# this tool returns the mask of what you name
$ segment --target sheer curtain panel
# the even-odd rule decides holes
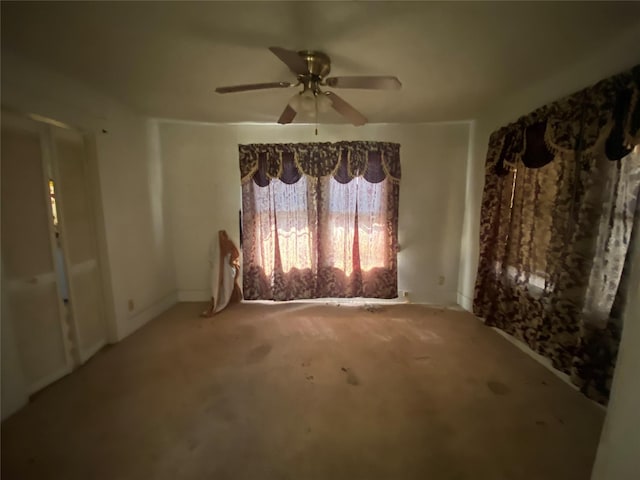
[[[493,133],[489,142],[481,216],[480,257],[473,311],[490,325],[506,331],[552,361],[554,367],[570,375],[572,380],[588,396],[602,403],[607,402],[622,329],[621,311],[625,301],[631,249],[638,243],[640,159],[637,146],[640,141],[640,67],[635,68],[546,106]]]
[[[330,297],[392,298],[397,296],[397,228],[400,172],[399,145],[385,142],[340,142],[336,143],[272,144],[239,145],[242,186],[243,225],[243,290],[245,299],[285,300]]]

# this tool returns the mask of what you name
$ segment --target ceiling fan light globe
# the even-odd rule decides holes
[[[301,111],[310,112],[315,111],[315,105],[316,99],[314,94],[310,90],[306,90],[306,91],[299,95],[300,103],[300,107]]]
[[[297,111],[301,111],[301,102],[302,104],[301,96],[300,94],[296,94],[291,97],[291,98],[288,103],[290,107]]]
[[[332,107],[332,103],[331,101],[325,93],[321,93],[317,95],[317,107],[319,112],[324,113],[328,112],[331,108]]]

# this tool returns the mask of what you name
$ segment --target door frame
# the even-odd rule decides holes
[[[71,322],[67,321],[65,314],[67,308],[64,303],[60,294],[58,300],[62,329],[63,341],[67,351],[69,371],[61,372],[58,378],[69,373],[75,367],[85,362],[104,345],[118,341],[117,326],[107,242],[105,220],[102,203],[96,134],[89,130],[37,114],[24,112],[6,105],[2,105],[2,112],[29,119],[37,123],[39,128],[43,167],[43,193],[48,207],[50,246],[54,255],[57,244],[53,222],[49,193],[49,178],[53,178],[54,185],[58,186],[57,178],[59,178],[57,154],[53,139],[52,126],[72,130],[82,135],[85,154],[86,186],[91,203],[92,223],[96,241],[97,263],[100,282],[99,297],[102,309],[105,328],[105,342],[97,347],[85,352],[81,350],[79,341],[79,329],[74,315],[70,315]],[[68,280],[70,272],[66,248],[66,235],[64,222],[59,222],[61,236],[60,247],[63,251],[64,263]],[[59,212],[64,216],[64,194],[56,188],[56,199],[59,203]],[[70,303],[74,295],[70,281],[68,283]],[[76,345],[76,355],[69,353],[74,350],[69,348],[72,342]],[[38,382],[37,388],[29,388],[30,393],[45,386]],[[54,267],[57,275],[59,267],[54,262]]]

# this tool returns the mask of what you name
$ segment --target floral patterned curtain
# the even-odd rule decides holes
[[[622,328],[621,319],[631,247],[639,238],[640,204],[637,200],[640,183],[640,155],[636,146],[640,141],[640,70],[640,66],[544,107],[493,133],[490,137],[481,214],[480,258],[473,311],[491,326],[497,327],[525,342],[534,350],[552,360],[554,367],[568,374],[586,395],[602,403],[607,402]]]
[[[339,142],[335,143],[255,144],[239,145],[243,212],[243,290],[245,299],[284,300],[329,297],[351,297],[392,298],[397,296],[397,230],[400,171],[399,144],[383,142]]]

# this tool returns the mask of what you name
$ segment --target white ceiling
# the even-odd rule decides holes
[[[550,75],[570,63],[580,61],[605,42],[632,29],[640,29],[640,2],[561,2],[557,3],[417,2],[125,2],[13,3],[2,1],[2,49],[8,49],[82,81],[151,116],[209,122],[274,122],[294,91],[288,89],[221,95],[214,93],[215,86],[243,83],[295,80],[284,65],[265,48],[271,45],[294,49],[320,49],[332,57],[332,75],[397,75],[403,83],[402,91],[371,91],[343,90],[340,94],[368,117],[371,122],[388,123],[439,121],[468,119],[505,93],[517,90]],[[342,122],[338,115],[330,112],[322,122]]]

